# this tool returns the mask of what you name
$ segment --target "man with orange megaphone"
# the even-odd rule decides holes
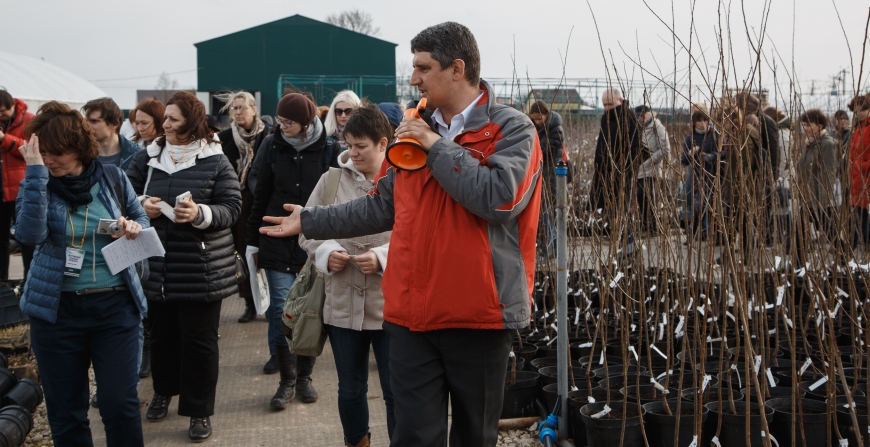
[[[375,179],[375,190],[369,195],[339,205],[303,209],[297,205],[285,205],[291,216],[263,218],[277,226],[261,227],[262,233],[278,237],[303,233],[307,239],[334,239],[355,237],[392,230],[388,264],[382,283],[384,298],[384,330],[389,334],[391,383],[395,402],[396,425],[390,446],[445,446],[447,439],[448,398],[453,407],[450,445],[495,447],[512,331],[529,325],[535,260],[535,244],[540,204],[542,161],[535,125],[520,111],[496,103],[493,89],[480,78],[480,57],[475,38],[467,27],[450,21],[424,29],[411,42],[414,69],[411,80],[428,104],[420,116],[407,116],[396,131],[397,141],[414,141],[425,156],[425,165],[414,171],[384,163]]]

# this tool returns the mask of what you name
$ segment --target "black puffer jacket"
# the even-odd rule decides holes
[[[310,146],[298,153],[281,135],[272,134],[266,138],[258,151],[259,155],[255,161],[258,174],[254,202],[246,227],[248,246],[259,247],[258,260],[258,267],[286,273],[298,273],[309,256],[298,244],[298,236],[283,238],[273,238],[259,233],[259,227],[270,224],[262,222],[264,216],[286,216],[290,213],[283,208],[284,203],[304,205],[328,166],[324,166],[323,151],[327,141],[327,137],[324,131],[320,138]],[[338,167],[335,152],[329,165]]]
[[[238,292],[231,228],[240,214],[242,200],[237,176],[226,155],[220,154],[197,159],[195,165],[170,175],[160,169],[153,168],[146,195],[157,197],[174,207],[177,195],[190,191],[194,203],[208,205],[212,213],[212,223],[207,229],[197,229],[190,223],[176,224],[163,215],[151,220],[151,226],[155,228],[166,251],[165,257],[150,257],[150,278],[142,283],[147,299],[157,301],[191,301],[210,302],[226,298]],[[150,156],[159,157],[159,149],[154,145],[135,154],[127,174],[137,194],[142,195],[147,180]]]

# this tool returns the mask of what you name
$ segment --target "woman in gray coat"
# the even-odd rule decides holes
[[[663,165],[670,151],[668,135],[664,125],[656,118],[654,112],[646,105],[635,108],[638,120],[643,129],[642,144],[649,156],[645,158],[638,171],[637,180],[637,197],[640,214],[640,223],[645,230],[655,233],[657,229],[655,217],[652,210],[657,202],[656,193],[662,189]]]

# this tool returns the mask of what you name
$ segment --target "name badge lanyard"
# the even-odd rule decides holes
[[[67,247],[66,252],[66,262],[64,270],[64,276],[79,277],[82,267],[85,255],[83,248],[87,231],[87,226],[89,215],[89,204],[86,208],[86,214],[84,224],[83,233],[78,244],[75,243],[75,227],[69,209],[67,210],[71,231],[71,247]]]

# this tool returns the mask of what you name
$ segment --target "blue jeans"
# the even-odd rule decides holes
[[[388,433],[391,438],[395,427],[394,405],[390,382],[389,357],[389,338],[384,330],[365,330],[359,331],[324,324],[333,351],[339,383],[338,388],[338,408],[346,442],[356,446],[369,432],[369,411],[367,398],[369,363],[369,345],[371,345],[375,355],[381,387],[386,405]]]
[[[296,274],[276,271],[267,269],[265,271],[269,287],[270,303],[266,311],[266,315],[268,323],[268,338],[270,355],[274,355],[274,345],[287,345],[288,343],[281,329],[284,304],[288,293],[296,278]]]
[[[128,290],[85,295],[67,292],[61,294],[56,324],[35,317],[30,320],[32,346],[37,358],[53,440],[57,446],[93,446],[88,417],[89,386],[88,369],[92,362],[98,383],[99,410],[106,432],[108,446],[144,446],[143,441],[137,385],[139,381],[137,361],[141,316]]]

